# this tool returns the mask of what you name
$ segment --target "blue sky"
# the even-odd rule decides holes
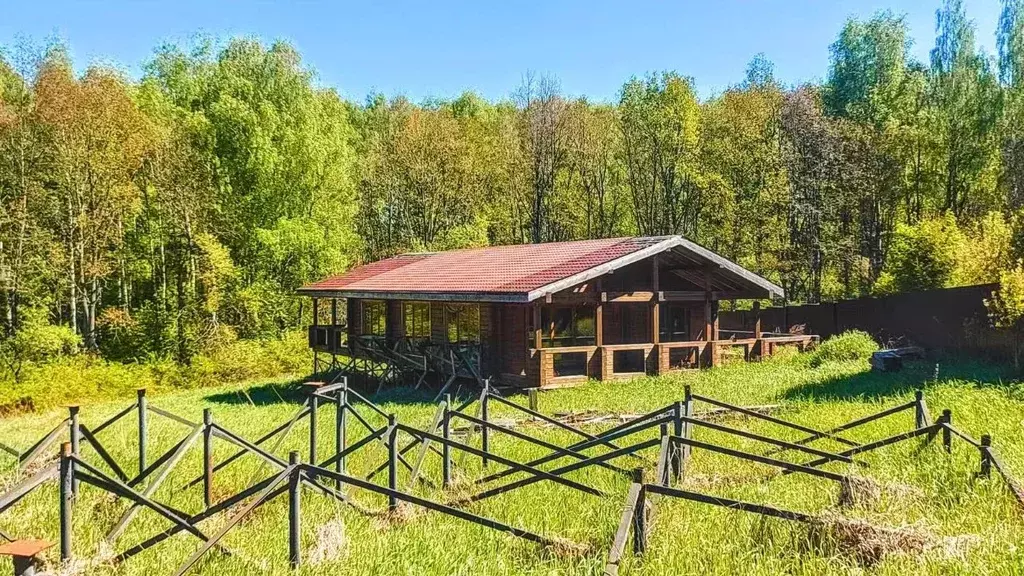
[[[77,65],[111,61],[136,77],[159,43],[187,41],[198,32],[224,38],[236,35],[256,36],[266,40],[285,39],[296,45],[323,85],[334,86],[346,97],[361,101],[370,91],[405,95],[417,101],[427,97],[449,97],[468,89],[493,99],[509,96],[527,71],[557,76],[565,93],[610,101],[627,78],[650,71],[671,69],[694,78],[704,97],[741,81],[748,61],[762,51],[775,63],[776,75],[789,84],[824,78],[828,63],[828,48],[848,16],[866,18],[881,8],[907,15],[917,57],[925,61],[934,40],[935,1],[743,0],[582,2],[495,2],[435,0],[431,2],[264,2],[181,0],[163,2],[119,0],[0,0],[0,45],[11,45],[19,35],[38,40],[55,35],[68,43]],[[969,17],[976,21],[978,42],[993,54],[1000,0],[964,0]]]

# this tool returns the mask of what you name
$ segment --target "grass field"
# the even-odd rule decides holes
[[[657,498],[649,551],[641,558],[626,557],[622,574],[1009,574],[1024,573],[1024,517],[999,480],[971,480],[979,465],[977,450],[958,442],[949,456],[935,443],[915,457],[916,440],[868,454],[869,469],[855,471],[884,485],[880,500],[848,509],[837,507],[838,485],[827,480],[796,475],[772,478],[773,469],[695,450],[683,487],[812,514],[837,515],[928,535],[935,545],[922,552],[894,553],[869,563],[829,535],[810,537],[806,525],[688,502]],[[323,557],[318,563],[306,562],[301,574],[600,574],[621,513],[628,480],[606,470],[591,468],[568,477],[615,494],[601,499],[544,481],[472,506],[467,509],[540,534],[570,539],[587,547],[581,554],[552,550],[433,512],[413,511],[396,518],[366,517],[308,490],[303,495],[303,546],[306,558]],[[998,366],[952,362],[941,365],[939,381],[932,381],[934,364],[913,365],[899,374],[873,375],[864,361],[829,362],[813,368],[804,356],[628,382],[602,383],[542,393],[539,408],[546,413],[592,410],[617,413],[642,413],[681,399],[685,383],[699,394],[743,405],[782,404],[776,415],[822,430],[912,399],[914,388],[922,384],[933,416],[951,407],[955,425],[976,437],[991,432],[997,451],[1017,478],[1024,478],[1024,386],[1008,381]],[[212,407],[216,421],[251,440],[291,417],[298,403],[283,381],[248,386],[195,390],[152,397],[151,404],[198,421],[203,407]],[[80,563],[64,573],[113,574],[170,574],[199,544],[195,538],[181,534],[117,567],[104,564],[100,541],[127,505],[86,486],[75,508],[74,547]],[[230,558],[211,552],[195,572],[225,575],[287,572],[287,501],[281,496],[227,536],[225,544],[239,554]],[[14,536],[57,539],[57,487],[51,482],[0,517],[0,530]],[[201,510],[201,489],[177,490],[201,470],[199,444],[155,496],[161,501],[192,513]],[[24,448],[64,417],[63,410],[5,419],[0,425],[3,442]],[[376,401],[408,424],[426,428],[435,410],[427,395],[394,390]],[[270,475],[273,470],[249,457],[216,474],[215,493],[222,498]],[[136,451],[134,424],[130,417],[100,437],[126,470],[133,470]],[[857,429],[848,435],[857,442],[878,439],[913,428],[912,410]],[[169,526],[151,512],[142,512],[114,547],[120,551]],[[153,416],[150,435],[152,457],[179,441],[186,431],[179,425]],[[546,451],[494,434],[492,451],[523,462]],[[727,423],[782,439],[795,440],[802,434],[768,423],[732,417]],[[349,459],[349,469],[364,474],[385,460],[386,450],[377,444]],[[763,453],[764,446],[698,428],[695,438]],[[132,400],[83,407],[84,424],[101,422]],[[522,421],[519,428],[564,446],[575,440],[568,434]],[[333,410],[327,408],[321,416],[321,454],[331,447]],[[301,424],[278,453],[302,448],[307,431]],[[386,500],[353,489],[354,498],[376,510],[385,507]],[[465,457],[459,470],[467,478],[482,472],[479,459]],[[0,455],[4,485],[15,480],[11,459]],[[439,482],[439,459],[429,458],[426,474]],[[491,418],[523,418],[493,404]],[[440,501],[451,496],[420,486],[415,490]],[[218,459],[233,452],[232,445],[218,443]],[[207,534],[215,531],[223,516],[204,524]],[[350,443],[364,433],[351,421]],[[845,465],[831,464],[826,469],[851,474]],[[815,445],[825,450],[839,447],[828,441]],[[652,469],[657,451],[645,455]],[[84,457],[99,461],[88,448]]]

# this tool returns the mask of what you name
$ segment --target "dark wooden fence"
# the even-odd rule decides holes
[[[793,326],[804,325],[806,333],[820,335],[822,339],[852,329],[865,330],[886,346],[918,345],[930,350],[965,353],[1000,359],[1011,359],[1013,354],[1013,336],[1010,332],[992,328],[984,302],[999,285],[988,284],[974,286],[913,292],[875,298],[869,297],[828,303],[766,308],[761,311],[762,327],[764,331],[788,332]],[[740,311],[720,312],[720,325],[722,330],[752,330],[755,322],[754,311]]]

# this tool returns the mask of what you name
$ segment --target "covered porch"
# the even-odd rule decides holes
[[[539,387],[547,388],[577,384],[588,379],[604,380],[670,373],[674,371],[715,367],[732,358],[753,361],[769,357],[781,346],[793,346],[802,350],[818,342],[815,336],[762,332],[760,321],[755,322],[754,330],[746,332],[720,330],[718,319],[719,301],[697,299],[697,294],[643,293],[611,295],[603,292],[600,300],[591,304],[538,304],[532,307],[534,329],[530,333],[530,354]],[[760,302],[753,302],[753,313],[759,316]]]

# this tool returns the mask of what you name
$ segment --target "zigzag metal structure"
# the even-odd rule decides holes
[[[185,531],[199,541],[198,548],[173,574],[186,574],[211,550],[252,562],[223,544],[223,538],[260,507],[282,495],[288,494],[288,557],[293,568],[303,563],[299,540],[302,491],[311,491],[349,506],[361,515],[393,514],[403,502],[546,546],[565,539],[541,534],[467,511],[465,506],[545,481],[597,498],[612,497],[607,492],[566,476],[592,466],[631,478],[622,517],[607,556],[606,574],[616,574],[632,533],[634,553],[643,554],[649,533],[648,517],[657,498],[677,498],[795,521],[812,521],[813,515],[678,488],[694,449],[771,466],[782,474],[799,473],[843,484],[850,478],[821,467],[833,461],[866,466],[856,456],[923,435],[927,444],[940,435],[947,451],[954,436],[976,447],[981,455],[981,476],[995,469],[1024,509],[1024,494],[993,450],[988,435],[977,441],[952,426],[949,410],[932,422],[920,391],[914,400],[829,430],[818,430],[755,410],[692,394],[687,386],[684,399],[599,432],[588,431],[505,398],[486,382],[480,395],[457,405],[446,394],[426,428],[405,425],[340,379],[329,383],[308,383],[309,393],[291,418],[252,442],[216,422],[208,409],[198,423],[148,404],[141,390],[137,402],[92,429],[80,424],[78,408],[72,408],[68,418],[24,452],[10,449],[31,464],[67,430],[69,442],[63,443],[58,460],[44,465],[0,496],[0,514],[45,483],[57,479],[60,486],[60,548],[62,561],[73,557],[74,507],[79,483],[112,494],[130,504],[107,533],[106,542],[115,547],[140,510],[147,509],[164,518],[170,526],[116,553],[114,562],[123,562]],[[180,487],[181,491],[202,484],[204,507],[193,514],[156,501],[153,496],[196,444],[203,446],[202,473]],[[129,476],[96,436],[133,412],[138,414],[140,448],[137,474]],[[219,501],[213,498],[216,473],[244,456],[254,456],[273,469],[270,475]],[[492,464],[501,468],[472,480],[473,492],[445,503],[412,493],[417,484],[444,492],[452,487],[453,470],[467,458],[479,458],[485,469]],[[578,437],[576,441],[564,447],[488,417],[493,403]],[[842,434],[859,426],[913,409],[915,426],[907,432],[868,443],[853,442]],[[148,414],[160,415],[188,429],[186,436],[150,463],[145,452]],[[806,434],[797,441],[786,441],[711,421],[710,416],[726,413],[753,418]],[[545,450],[546,454],[521,463],[489,449],[495,434]],[[694,438],[697,427],[768,445],[769,451],[757,454]],[[348,458],[378,443],[388,451],[384,462],[361,477],[348,469]],[[321,410],[332,405],[336,411],[333,450],[326,457],[318,453]],[[309,430],[306,462],[294,451],[283,457],[276,454],[294,429],[304,420]],[[238,451],[217,463],[213,456],[214,441],[235,445]],[[387,506],[377,511],[356,500],[357,494],[387,498]],[[423,466],[428,458],[440,458],[441,478],[430,479]],[[353,418],[366,434],[350,444],[346,429]],[[209,535],[201,526],[206,520],[226,516],[219,530]],[[811,445],[826,438],[845,447],[834,453]],[[788,462],[777,457],[783,451],[805,456],[803,463]],[[82,456],[81,442],[92,445],[99,464]],[[644,467],[654,466],[654,482],[645,482]],[[712,405],[712,410],[695,413],[697,403]],[[406,470],[406,486],[399,486],[399,468]],[[643,453],[656,450],[656,462]],[[373,481],[386,472],[386,484]],[[463,423],[461,435],[453,426]]]

